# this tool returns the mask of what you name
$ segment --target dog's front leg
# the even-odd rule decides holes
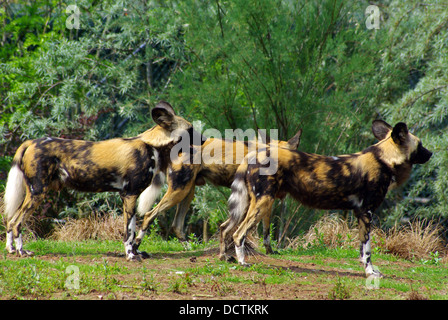
[[[371,227],[372,214],[370,210],[366,210],[368,211],[361,212],[358,216],[359,237],[360,241],[360,260],[363,265],[365,269],[366,276],[368,277],[372,276],[377,277],[382,277],[381,273],[376,269],[375,270],[371,261],[371,239],[370,235]]]
[[[138,246],[137,246],[135,241],[136,237],[136,225],[135,206],[137,198],[136,196],[122,196],[123,201],[124,229],[124,243],[126,258],[129,261],[140,261],[141,259],[140,255],[137,251]]]

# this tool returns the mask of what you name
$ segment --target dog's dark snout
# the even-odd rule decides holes
[[[431,151],[427,150],[428,155],[427,156],[427,161],[432,157],[433,153]]]
[[[415,163],[419,164],[423,164],[430,160],[433,154],[432,152],[421,146],[418,149],[417,155],[415,159]]]

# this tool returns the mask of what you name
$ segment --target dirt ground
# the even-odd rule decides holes
[[[361,266],[355,269],[344,268],[344,262],[329,258],[318,265],[312,263],[292,261],[270,256],[259,255],[250,257],[248,262],[255,263],[253,268],[244,268],[229,264],[225,271],[221,272],[216,253],[212,250],[197,256],[186,257],[184,252],[153,255],[141,262],[127,262],[121,253],[111,252],[101,257],[77,256],[71,258],[75,264],[84,265],[107,262],[108,266],[117,266],[127,271],[109,275],[115,284],[112,290],[93,289],[88,292],[79,292],[67,291],[54,293],[47,297],[39,297],[45,299],[119,300],[269,300],[288,300],[391,299],[412,299],[409,293],[383,288],[376,290],[366,288],[366,278]],[[56,262],[62,257],[55,255],[39,256],[39,259]],[[337,265],[341,267],[331,267],[330,264]],[[415,299],[425,297],[417,295]],[[144,266],[145,274],[141,271]],[[142,278],[146,281],[143,285]],[[277,283],[276,278],[280,279]]]

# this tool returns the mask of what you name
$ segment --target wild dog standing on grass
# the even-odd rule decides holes
[[[145,223],[141,227],[142,232],[137,237],[137,243],[144,236],[144,232],[157,216],[175,205],[178,205],[172,226],[178,238],[185,241],[185,234],[183,230],[185,218],[191,203],[193,199],[196,185],[204,185],[206,180],[215,185],[229,187],[233,181],[237,169],[251,148],[257,149],[259,144],[257,139],[245,142],[239,140],[233,141],[225,139],[213,138],[209,138],[200,146],[193,146],[194,153],[201,156],[200,162],[195,163],[181,158],[177,161],[174,161],[169,164],[167,181],[168,185],[168,189],[158,205],[145,215]],[[287,141],[275,141],[279,146],[290,149],[297,149],[300,143],[300,137],[303,130],[299,130],[296,135]],[[273,253],[270,243],[270,215],[263,222],[264,243],[267,253]],[[140,202],[138,208],[138,213],[143,213],[150,209],[144,202]],[[262,136],[261,146],[265,143],[271,143],[271,139]],[[164,176],[162,172],[159,176]]]
[[[221,238],[220,259],[229,259],[227,252],[230,241],[235,241],[237,259],[240,264],[245,264],[244,243],[248,230],[255,227],[261,219],[270,214],[273,202],[276,196],[284,196],[287,192],[303,204],[313,208],[329,210],[353,210],[358,219],[360,244],[360,259],[364,266],[367,275],[382,276],[379,272],[373,269],[371,261],[371,251],[370,234],[372,214],[380,205],[389,189],[400,185],[408,179],[413,164],[424,164],[430,159],[432,153],[423,147],[420,139],[408,132],[407,124],[399,123],[393,128],[384,121],[377,120],[372,123],[373,134],[380,141],[364,150],[354,154],[331,157],[278,148],[278,157],[274,159],[270,157],[271,149],[253,156],[258,158],[255,164],[244,163],[239,167],[232,185],[232,192],[229,202],[230,218],[220,226]],[[273,174],[265,175],[261,174],[263,167],[261,163],[267,158],[278,163],[278,171]]]
[[[59,190],[64,187],[80,191],[95,192],[115,191],[120,193],[123,203],[124,227],[124,243],[127,260],[139,260],[140,256],[135,245],[135,205],[138,197],[147,188],[154,192],[144,192],[141,201],[146,202],[154,201],[161,186],[161,182],[153,178],[154,174],[165,171],[169,161],[170,149],[178,143],[186,130],[192,140],[187,143],[193,144],[195,140],[203,143],[200,135],[193,137],[193,129],[191,123],[176,115],[171,105],[165,102],[160,102],[150,112],[157,125],[136,137],[130,138],[120,138],[97,142],[54,138],[50,137],[26,141],[19,147],[13,159],[12,167],[9,173],[4,199],[7,234],[6,250],[10,253],[16,253],[22,257],[33,253],[23,249],[21,234],[21,226],[40,204],[49,190]],[[152,188],[147,187],[152,183]]]

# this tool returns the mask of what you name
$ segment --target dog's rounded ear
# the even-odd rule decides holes
[[[379,140],[381,140],[385,139],[387,135],[393,128],[389,124],[382,120],[374,120],[372,123],[372,132],[375,137]]]
[[[288,145],[291,149],[292,150],[296,150],[300,144],[301,135],[302,133],[302,129],[298,129],[300,130],[296,133],[296,135],[289,139],[287,143],[288,143]]]
[[[166,129],[169,129],[172,125],[175,113],[173,108],[172,107],[169,103],[164,101],[160,101],[151,111],[151,115],[156,124],[157,124]]]
[[[398,123],[397,123],[393,129],[392,132],[391,136],[395,143],[399,145],[401,145],[405,143],[407,139],[409,133],[408,128],[406,124],[402,122]]]

